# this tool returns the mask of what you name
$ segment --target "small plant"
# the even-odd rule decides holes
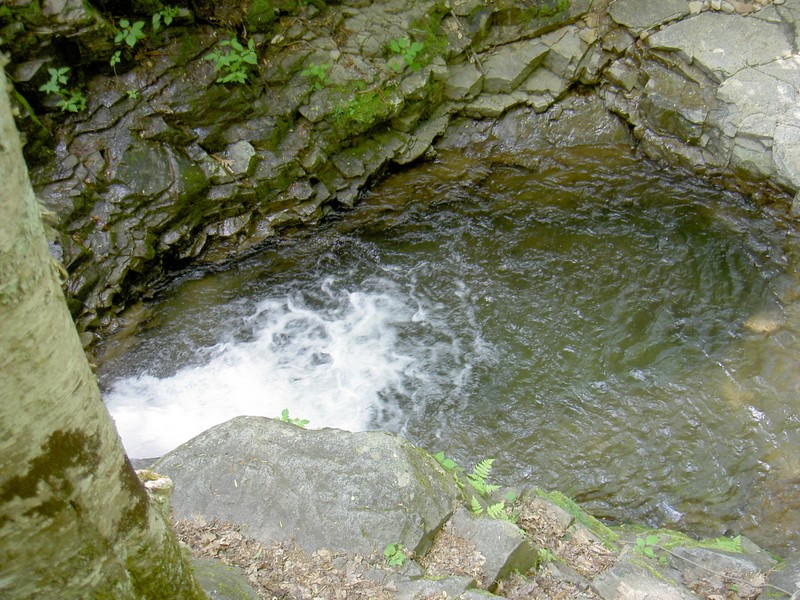
[[[53,94],[60,95],[65,91],[62,85],[66,85],[68,82],[68,73],[70,69],[67,67],[63,67],[59,68],[48,68],[48,72],[50,76],[49,80],[38,89],[48,94]]]
[[[494,519],[514,522],[514,518],[508,515],[504,501],[501,501],[494,504],[488,505],[485,509],[486,514],[490,517]],[[470,508],[473,514],[478,515],[483,514],[484,510],[483,506],[476,496],[472,496],[470,502]]]
[[[651,534],[644,537],[637,537],[636,542],[635,551],[643,555],[648,558],[655,559],[662,563],[666,562],[666,557],[663,556],[659,557],[654,550],[658,548],[659,536]]]
[[[302,77],[317,78],[313,85],[314,89],[317,90],[321,89],[327,82],[327,71],[331,65],[329,64],[313,64],[299,73]]]
[[[139,93],[140,93],[138,89],[130,89],[126,91],[126,93],[129,99],[135,99],[139,97]]]
[[[247,47],[243,46],[235,37],[221,42],[218,48],[204,57],[205,60],[213,61],[215,69],[222,74],[216,79],[216,83],[245,83],[248,76],[249,65],[257,65],[257,56],[253,39],[248,40]]]
[[[412,42],[407,36],[403,38],[390,40],[389,49],[398,56],[402,60],[395,60],[390,66],[395,72],[400,73],[408,66],[414,71],[418,71],[422,66],[416,60],[418,55],[425,47],[424,43],[417,41]]]
[[[144,39],[146,36],[143,31],[145,25],[145,21],[137,21],[131,24],[129,20],[125,19],[121,19],[119,22],[120,30],[115,37],[115,43],[119,44],[124,41],[128,47],[133,48],[139,40]]]
[[[56,103],[62,112],[72,112],[76,113],[86,110],[86,99],[83,93],[79,91],[67,89],[69,67],[63,67],[59,68],[48,68],[48,72],[50,76],[49,80],[38,89],[49,95],[56,95],[61,99]]]
[[[288,423],[303,428],[310,422],[306,419],[290,418],[288,408],[284,408],[282,412],[280,417],[280,421]]]
[[[396,543],[388,543],[384,550],[384,557],[388,566],[402,566],[408,558],[402,545],[398,542]]]
[[[488,497],[494,492],[500,489],[499,485],[486,483],[495,459],[485,459],[476,465],[472,472],[466,475],[466,481],[479,496]],[[485,507],[476,495],[469,495],[470,510],[477,515],[481,514],[485,511],[488,516],[495,519],[515,522],[517,516],[508,514],[505,501],[489,504]],[[456,482],[463,491],[465,485],[461,477],[464,473],[464,469],[451,459],[447,458],[442,451],[433,456],[437,461],[447,472],[452,474]],[[506,494],[506,499],[513,504],[517,498],[516,493],[510,492]]]
[[[500,486],[495,484],[487,484],[487,480],[492,468],[493,459],[489,458],[482,461],[476,465],[471,473],[467,475],[467,480],[472,487],[481,495],[486,496],[500,489]]]
[[[538,549],[537,554],[538,564],[546,564],[553,561],[557,559],[557,556],[548,549],[543,547]]]
[[[179,7],[167,6],[153,14],[151,20],[153,33],[157,33],[161,28],[163,22],[163,26],[169,26],[179,11]]]
[[[451,459],[446,457],[441,451],[434,455],[434,457],[437,461],[448,473],[453,472],[460,470],[463,471],[463,469],[456,462]]]

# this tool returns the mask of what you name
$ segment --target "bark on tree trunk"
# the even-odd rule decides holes
[[[37,598],[206,598],[194,579],[168,523],[152,503],[126,457],[72,323],[58,279],[58,271],[46,245],[39,207],[32,191],[12,115],[0,55],[0,597],[10,599]]]

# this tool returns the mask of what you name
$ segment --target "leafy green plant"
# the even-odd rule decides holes
[[[152,25],[153,33],[157,33],[161,28],[163,22],[163,26],[169,26],[177,15],[179,11],[179,8],[174,6],[166,6],[152,15],[151,21]]]
[[[446,457],[443,452],[440,451],[434,455],[435,460],[449,473],[459,471],[463,471],[463,468],[459,466],[456,462],[451,459]]]
[[[65,91],[62,85],[65,86],[68,82],[68,77],[69,67],[62,67],[60,68],[48,68],[48,72],[50,76],[49,80],[46,83],[39,87],[39,90],[49,94],[53,94],[60,95]]]
[[[396,543],[388,543],[384,550],[384,555],[387,565],[392,566],[402,566],[408,558],[402,545],[398,542]]]
[[[408,37],[397,39],[392,39],[388,48],[402,60],[396,60],[389,65],[395,72],[400,73],[408,66],[414,71],[420,70],[421,66],[417,61],[417,56],[425,47],[424,43],[417,41],[412,42]]]
[[[644,537],[637,537],[636,544],[634,548],[636,552],[645,556],[645,557],[657,560],[661,563],[666,563],[667,559],[665,555],[658,556],[655,550],[660,548],[659,543],[659,536],[657,535],[651,534]]]
[[[86,110],[86,99],[84,94],[80,91],[67,89],[69,67],[62,67],[58,68],[48,68],[48,72],[50,76],[49,80],[38,89],[49,95],[55,95],[60,98],[56,105],[64,112],[71,112],[76,113]]]
[[[327,71],[331,65],[329,64],[313,64],[300,72],[300,76],[316,79],[313,84],[314,89],[319,90],[328,82],[327,77]]]
[[[289,412],[286,407],[282,412],[280,417],[280,421],[289,423],[298,427],[303,428],[310,422],[306,419],[292,418],[289,417]]]
[[[71,112],[76,113],[85,111],[87,107],[85,95],[80,91],[70,91],[68,96],[62,98],[57,104],[62,112]]]
[[[557,556],[548,549],[544,547],[538,549],[537,554],[538,564],[545,564],[557,559]]]
[[[255,50],[255,43],[253,39],[248,40],[246,48],[235,38],[220,42],[217,49],[205,56],[204,60],[213,61],[215,69],[222,74],[216,79],[216,83],[245,83],[247,79],[250,65],[257,65],[257,54]]]
[[[500,489],[499,485],[489,484],[487,480],[491,471],[494,459],[484,459],[475,466],[472,472],[465,476],[467,484],[480,496],[485,497]],[[515,516],[507,513],[505,500],[489,504],[484,509],[484,505],[476,495],[469,495],[470,510],[475,514],[481,514],[485,511],[491,518],[515,522]],[[453,475],[456,482],[463,491],[465,485],[462,479],[465,470],[453,460],[445,456],[442,451],[433,456],[445,470]],[[505,497],[512,503],[516,501],[517,495],[510,491]]]
[[[489,504],[485,509],[477,497],[473,495],[470,500],[470,508],[473,514],[480,515],[485,511],[488,516],[494,519],[514,522],[514,518],[507,513],[506,508],[505,501],[501,501],[493,504]]]
[[[146,36],[143,30],[145,23],[144,21],[137,21],[133,23],[126,19],[121,19],[119,22],[120,30],[116,35],[114,40],[117,45],[124,41],[128,47],[133,48],[139,40],[144,39]]]
[[[487,458],[477,464],[474,468],[472,472],[467,475],[467,481],[479,494],[486,496],[500,489],[499,485],[486,483],[491,470],[494,459]]]

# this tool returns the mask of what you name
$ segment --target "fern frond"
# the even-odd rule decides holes
[[[483,483],[488,479],[492,469],[493,458],[487,458],[478,463],[474,468],[472,472],[469,476],[472,479],[477,480]]]
[[[480,503],[475,496],[471,496],[471,510],[474,514],[478,515],[482,513],[484,509]]]
[[[510,519],[505,511],[505,503],[502,501],[495,504],[488,506],[486,510],[488,515],[493,519],[506,520]]]

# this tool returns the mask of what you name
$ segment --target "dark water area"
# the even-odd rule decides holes
[[[633,158],[624,150],[554,152],[536,170],[479,164],[455,153],[385,179],[351,213],[269,244],[262,252],[219,273],[184,275],[102,347],[101,377],[106,399],[131,456],[157,456],[211,426],[239,414],[279,415],[284,408],[316,427],[392,430],[433,452],[441,450],[468,468],[487,456],[495,458],[493,477],[503,483],[563,490],[599,517],[684,529],[702,535],[743,533],[776,552],[797,549],[800,542],[800,376],[800,313],[796,239],[790,224],[745,198]]]

